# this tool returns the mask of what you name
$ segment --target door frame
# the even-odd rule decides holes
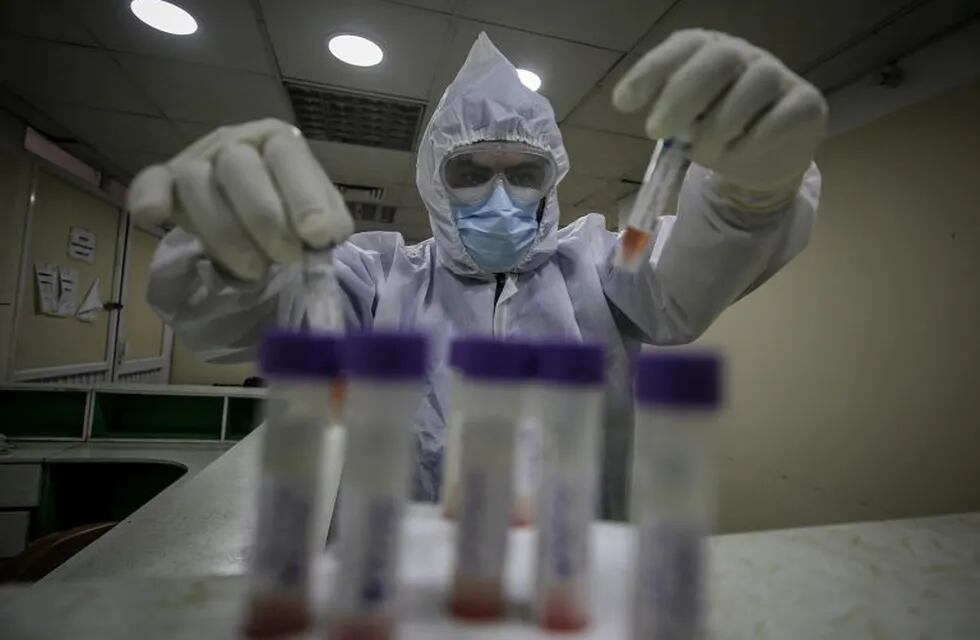
[[[107,382],[113,379],[113,367],[116,357],[116,339],[119,322],[119,312],[109,312],[105,355],[104,361],[16,370],[16,352],[20,328],[20,315],[24,304],[33,304],[34,277],[31,259],[30,244],[35,215],[35,208],[40,172],[44,171],[93,196],[97,197],[113,207],[119,216],[115,241],[115,255],[110,299],[118,300],[121,285],[123,264],[121,257],[125,248],[128,217],[120,201],[104,191],[41,157],[33,156],[31,162],[30,190],[22,235],[22,250],[13,313],[9,355],[9,377],[12,382],[49,382],[94,381]]]
[[[172,360],[173,332],[171,325],[161,321],[163,329],[163,336],[161,344],[161,355],[155,357],[126,360],[122,346],[125,341],[125,320],[127,293],[127,287],[129,283],[129,267],[131,256],[130,241],[134,228],[160,238],[166,234],[166,230],[156,226],[137,225],[128,212],[124,212],[126,222],[123,246],[123,256],[118,301],[125,304],[115,315],[117,323],[113,340],[114,344],[113,368],[111,374],[111,382],[119,382],[121,378],[145,372],[159,371],[157,384],[169,384]]]

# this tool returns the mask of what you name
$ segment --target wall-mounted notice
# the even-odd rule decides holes
[[[103,305],[100,293],[100,283],[99,278],[96,278],[86,294],[77,311],[77,316],[80,321],[91,323],[95,321],[97,314],[103,310]]]
[[[38,309],[42,314],[51,315],[57,315],[59,295],[58,268],[56,265],[41,263],[35,263],[35,277],[37,292]]]
[[[65,316],[74,316],[78,305],[79,274],[78,270],[65,267],[59,267],[59,286],[58,315]]]
[[[96,244],[96,234],[90,230],[80,227],[71,226],[70,229],[68,252],[69,257],[81,260],[89,263],[93,263],[95,258]]]

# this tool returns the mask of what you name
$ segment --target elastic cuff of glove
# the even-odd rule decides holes
[[[802,182],[803,174],[801,173],[778,186],[770,189],[755,189],[743,187],[727,181],[716,174],[712,174],[709,179],[716,195],[722,202],[744,212],[764,214],[774,212],[784,208],[794,200]]]

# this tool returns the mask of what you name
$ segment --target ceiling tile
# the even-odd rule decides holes
[[[558,186],[558,191],[559,201],[567,202],[577,204],[593,193],[602,188],[607,183],[602,179],[578,174],[574,172],[570,172],[561,182]]]
[[[645,139],[644,126],[647,111],[643,110],[629,114],[621,113],[612,106],[612,90],[621,77],[639,60],[640,56],[630,54],[621,59],[610,73],[590,91],[589,95],[580,102],[564,122],[583,127],[629,135]]]
[[[851,34],[859,32],[903,3],[888,0],[876,3],[862,3],[858,6],[839,0],[813,5],[765,1],[767,17],[760,17],[757,2],[750,11],[738,3],[707,2],[703,0],[686,0],[667,15],[635,51],[621,60],[613,71],[580,102],[566,121],[579,126],[643,137],[646,110],[624,115],[612,106],[611,95],[616,83],[641,56],[675,29],[699,25],[730,32],[745,38],[778,54],[791,66],[799,67],[813,62],[845,41]],[[915,10],[857,44],[851,49],[820,66],[807,76],[819,86],[825,88],[843,80],[862,76],[889,59],[908,50],[911,45],[976,10],[976,0],[934,0],[917,6]],[[840,20],[829,17],[843,13],[849,14]]]
[[[594,212],[602,214],[608,220],[618,220],[618,204],[615,199],[602,195],[597,194],[590,197],[578,206],[579,209],[584,208],[588,214]]]
[[[940,33],[976,14],[980,5],[974,0],[934,0],[928,3],[918,5],[908,13],[877,30],[871,35],[808,71],[805,76],[817,86],[826,89],[861,78],[892,60],[902,57],[931,39],[934,34]]]
[[[603,188],[595,192],[590,198],[594,198],[617,201],[637,190],[639,185],[628,182],[624,182],[621,180],[614,180],[606,183]]]
[[[673,0],[582,0],[570,6],[567,0],[497,0],[490,2],[483,0],[463,0],[456,9],[456,14],[491,24],[497,24],[620,51],[630,50],[660,16],[673,4]]]
[[[228,124],[269,117],[292,121],[292,113],[281,85],[271,76],[175,61],[124,54],[114,54],[120,64],[143,85],[147,93],[170,118],[216,124]]]
[[[451,12],[455,0],[400,0],[400,3],[434,11],[445,12]]]
[[[642,182],[649,164],[650,157],[646,157],[645,159],[635,165],[622,175],[621,179],[633,182],[635,186]],[[652,148],[651,150],[651,156],[652,154]]]
[[[126,76],[109,55],[92,48],[43,41],[5,38],[0,38],[0,81],[12,91],[33,102],[51,99],[108,109],[156,115],[160,114],[153,105]]]
[[[793,69],[798,70],[824,53],[836,47],[869,28],[890,14],[910,4],[907,0],[876,0],[872,2],[855,2],[851,0],[824,0],[820,2],[787,2],[783,0],[757,0],[751,3],[733,2],[719,2],[715,0],[686,0],[676,4],[638,45],[637,52],[642,53],[663,41],[669,34],[678,29],[696,27],[723,31],[747,40],[774,53]]]
[[[65,128],[35,106],[0,84],[0,112],[4,111],[8,112],[20,120],[29,124],[50,139],[68,139],[73,135]],[[15,143],[19,149],[24,142],[18,138]],[[10,140],[0,142],[2,145]],[[1,119],[4,114],[0,114]]]
[[[581,217],[595,211],[584,204],[577,205],[569,202],[559,202],[559,203],[560,214],[559,219],[559,226],[564,227]]]
[[[450,20],[446,15],[402,5],[372,0],[338,0],[312,3],[301,0],[263,0],[262,4],[273,45],[284,76],[324,84],[372,92],[424,99],[429,95],[434,71],[438,66]],[[385,58],[379,66],[368,68],[355,67],[335,59],[326,50],[326,40],[329,35],[345,32],[362,35],[378,42],[385,52]]]
[[[88,31],[69,17],[51,0],[42,0],[20,1],[13,0],[0,2],[0,35],[17,35],[91,46],[98,44]]]
[[[381,186],[387,183],[413,184],[415,180],[415,155],[407,152],[321,141],[309,141],[310,146],[315,156],[320,160],[332,181],[371,186]]]
[[[70,4],[70,9],[95,35],[104,46],[111,50],[142,54],[265,73],[274,73],[259,26],[249,2],[238,0],[180,0],[179,5],[190,13],[198,22],[198,32],[185,36],[176,36],[153,29],[136,18],[129,9],[129,2],[120,0],[87,0]]]
[[[564,126],[562,130],[564,142],[570,158],[572,170],[581,175],[609,179],[617,179],[638,164],[647,162],[654,149],[654,142],[617,134],[603,132],[569,126]]]
[[[105,148],[100,150],[104,155],[124,169],[134,175],[144,168],[153,164],[157,164],[165,162],[170,159],[169,155],[158,154],[139,150],[116,148]]]
[[[183,142],[185,146],[212,132],[220,125],[208,124],[204,123],[175,120],[174,123],[183,136]]]
[[[38,105],[43,111],[70,131],[77,137],[100,151],[106,148],[136,149],[159,154],[173,155],[183,147],[184,136],[175,124],[165,118],[123,113],[54,102],[46,102]]]
[[[492,41],[515,66],[533,71],[542,78],[541,94],[549,99],[560,122],[614,64],[620,54],[615,52],[502,27],[492,26],[468,20],[459,20],[455,33],[439,67],[438,79],[431,97],[436,100],[456,75],[480,32],[485,31]]]

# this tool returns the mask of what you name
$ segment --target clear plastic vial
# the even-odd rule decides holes
[[[505,613],[504,570],[506,563],[508,531],[511,519],[514,446],[517,428],[525,413],[525,395],[526,383],[533,370],[533,348],[526,344],[506,342],[485,338],[467,338],[453,344],[455,362],[459,373],[452,394],[453,411],[458,412],[460,432],[460,449],[454,574],[449,606],[455,616],[467,619],[487,620],[499,618]]]
[[[443,516],[448,519],[455,519],[458,499],[458,485],[461,443],[461,432],[462,414],[456,403],[450,402],[448,408],[448,414],[442,461],[442,481],[440,489],[440,500]],[[448,359],[450,375],[449,388],[454,390],[458,385],[459,372],[457,360],[462,352],[457,340],[450,344]]]
[[[348,383],[345,400],[346,456],[339,510],[339,568],[328,608],[329,637],[334,640],[384,640],[394,637],[398,618],[397,574],[399,559],[399,537],[415,456],[415,418],[422,395],[427,356],[425,339],[417,334],[380,332],[351,335],[346,338],[345,361]]]
[[[533,523],[535,511],[535,497],[540,483],[542,448],[542,437],[540,424],[536,416],[525,414],[518,422],[515,439],[512,488],[513,492],[512,523],[517,526],[527,526]],[[462,446],[461,436],[464,414],[455,403],[450,403],[443,457],[442,487],[440,493],[440,501],[443,515],[448,519],[455,519],[458,504],[460,459]],[[450,388],[456,388],[460,374],[457,360],[465,349],[465,341],[457,341],[451,344],[449,359],[451,375]]]
[[[636,273],[649,255],[653,230],[658,219],[662,216],[676,212],[679,195],[691,161],[686,157],[687,143],[673,139],[660,140],[649,163],[632,209],[627,228],[623,231],[614,261],[615,267]]]
[[[632,518],[637,527],[637,555],[634,590],[633,638],[683,640],[705,637],[704,538],[713,525],[715,510],[714,421],[720,402],[720,359],[712,354],[679,352],[641,356],[637,362],[635,388],[637,412],[635,425]]]
[[[258,519],[249,574],[250,593],[245,631],[250,637],[273,637],[289,635],[308,629],[314,620],[310,598],[311,567],[317,554],[323,550],[326,533],[319,524],[325,511],[320,495],[321,452],[326,430],[331,420],[330,384],[339,376],[341,367],[338,341],[332,336],[282,331],[266,335],[260,349],[260,366],[269,383],[265,428],[261,459],[261,476],[257,508]]]
[[[538,531],[536,597],[535,607],[539,625],[549,631],[572,632],[587,628],[591,617],[590,569],[590,525],[594,519],[598,496],[598,473],[605,376],[605,352],[601,345],[582,343],[553,343],[540,345],[536,348],[537,376],[530,403],[532,413],[538,415],[543,435],[542,481],[537,496],[537,521]]]

